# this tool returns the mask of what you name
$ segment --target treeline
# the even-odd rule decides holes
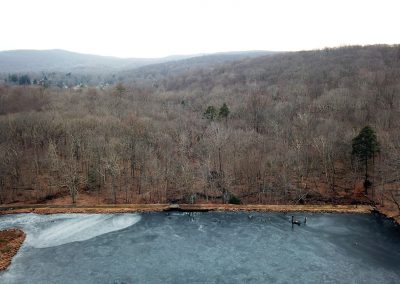
[[[263,203],[354,202],[365,201],[363,185],[365,174],[365,164],[352,155],[352,141],[367,124],[376,131],[380,153],[368,160],[370,189],[369,196],[379,202],[383,200],[398,200],[397,190],[400,178],[400,48],[396,46],[369,46],[290,53],[247,59],[232,63],[223,64],[211,69],[200,68],[175,76],[168,72],[150,81],[131,77],[112,88],[102,90],[91,88],[76,90],[37,86],[25,87],[5,85],[0,88],[0,202],[45,200],[67,193],[75,200],[77,194],[84,192],[97,196],[101,202],[120,203],[149,202],[224,202]]]
[[[66,89],[75,89],[89,87],[105,88],[120,81],[121,78],[118,77],[114,74],[107,72],[100,73],[58,72],[33,72],[31,73],[24,73],[0,74],[0,83],[10,85],[31,86],[29,85],[37,86],[41,86],[45,88]]]

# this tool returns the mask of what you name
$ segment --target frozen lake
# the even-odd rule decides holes
[[[145,214],[112,214],[108,215],[72,214],[41,215],[27,214],[0,216],[0,228],[19,227],[27,232],[27,239],[8,270],[0,274],[0,283],[188,283],[396,283],[400,283],[400,231],[389,222],[372,215],[349,215],[290,213],[195,213],[191,215],[184,213],[150,213]],[[307,225],[291,226],[291,214],[301,221],[307,216]]]

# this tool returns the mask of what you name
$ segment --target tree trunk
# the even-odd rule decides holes
[[[365,176],[364,185],[365,195],[368,195],[368,159],[369,158],[365,157]]]
[[[74,204],[75,206],[76,202],[76,191],[75,187],[73,187],[71,188],[71,192],[72,204]]]
[[[113,202],[115,205],[117,200],[116,191],[115,182],[115,178],[116,177],[112,176],[112,190],[113,198]]]
[[[219,146],[218,150],[219,162],[219,167],[220,175],[222,175],[222,168],[221,153],[221,149]]]

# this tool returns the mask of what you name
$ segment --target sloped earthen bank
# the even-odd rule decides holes
[[[12,259],[16,254],[23,243],[25,239],[26,235],[22,230],[16,229],[7,229],[0,232],[0,271],[5,270],[11,263]]]

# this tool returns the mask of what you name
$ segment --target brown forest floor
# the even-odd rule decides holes
[[[0,231],[0,271],[6,269],[11,263],[13,257],[18,251],[24,241],[26,236],[24,232],[18,229],[8,229],[6,230]]]

